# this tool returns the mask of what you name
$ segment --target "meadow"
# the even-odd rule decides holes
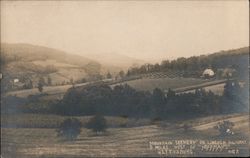
[[[234,114],[232,115],[218,116],[212,117],[208,117],[183,121],[175,124],[175,126],[166,126],[166,122],[158,123],[126,128],[108,128],[104,134],[98,136],[88,129],[82,128],[81,134],[79,136],[75,141],[65,141],[61,138],[57,137],[57,134],[54,128],[2,128],[2,146],[3,144],[2,152],[4,157],[23,157],[27,158],[46,157],[58,157],[116,157],[123,156],[144,157],[161,156],[154,150],[150,150],[149,145],[149,141],[163,141],[171,139],[175,139],[179,140],[184,139],[207,139],[222,140],[217,136],[219,132],[212,128],[217,122],[225,119],[234,122],[236,125],[234,129],[236,135],[227,139],[227,140],[242,139],[249,139],[248,122],[249,114]],[[193,128],[192,132],[185,133],[180,126],[184,123],[191,123],[193,124]],[[244,152],[248,151],[247,147],[244,145]],[[202,119],[206,122],[201,123]]]
[[[2,114],[1,118],[2,122],[1,126],[4,127],[14,127],[35,128],[58,128],[61,123],[66,119],[69,118],[76,118],[80,120],[83,125],[85,125],[89,120],[92,116],[64,116],[49,114],[30,114],[26,113],[28,114],[18,114],[12,115]],[[151,124],[151,120],[147,118],[143,119],[143,118],[139,119],[133,118],[120,117],[110,116],[104,116],[107,121],[107,122],[108,127],[112,127],[112,128],[116,127],[120,127],[124,126],[125,123],[127,127],[131,127],[147,125]]]
[[[137,90],[150,91],[152,92],[155,88],[159,88],[163,90],[168,90],[169,88],[173,89],[195,85],[208,82],[208,80],[201,79],[195,78],[185,78],[178,77],[174,78],[143,78],[141,79],[124,82],[121,84],[127,84],[136,89]],[[116,85],[111,85],[114,86]]]

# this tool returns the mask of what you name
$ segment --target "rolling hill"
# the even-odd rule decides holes
[[[20,80],[31,79],[35,84],[40,76],[46,77],[50,76],[52,79],[52,84],[54,85],[69,82],[71,78],[76,81],[76,80],[80,80],[83,78],[87,78],[94,74],[99,74],[101,70],[102,65],[95,61],[78,55],[72,55],[62,51],[46,47],[27,44],[12,44],[3,43],[1,46],[1,60],[3,71],[4,78],[9,80],[12,79],[17,78]]]
[[[102,53],[96,54],[97,53],[87,54],[83,56],[88,56],[88,58],[92,59],[99,62],[100,64],[104,65],[108,68],[114,71],[120,71],[121,69],[125,70],[132,66],[139,66],[146,63],[146,61],[142,60],[141,60],[127,56],[122,54],[110,52],[106,53]]]

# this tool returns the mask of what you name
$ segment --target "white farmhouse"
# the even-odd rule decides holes
[[[18,80],[17,78],[13,80],[14,83],[18,83],[19,82],[19,78]]]
[[[214,77],[215,74],[213,70],[209,68],[207,70],[206,68],[203,72],[202,77],[209,78]]]

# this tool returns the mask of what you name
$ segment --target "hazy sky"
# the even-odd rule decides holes
[[[249,8],[247,0],[223,1],[178,1],[126,1],[122,2],[108,1],[63,1],[45,2],[39,1],[35,2],[29,1],[13,2],[1,1],[1,41],[11,43],[27,43],[46,46],[63,50],[72,53],[80,54],[99,53],[118,53],[137,58],[147,60],[157,60],[161,58],[172,58],[210,53],[217,51],[249,46]]]

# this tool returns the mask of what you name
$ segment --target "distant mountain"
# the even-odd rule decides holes
[[[55,60],[55,61],[64,63],[78,65],[76,66],[82,67],[86,66],[89,63],[94,63],[99,64],[93,60],[77,55],[75,55],[67,54],[66,52],[55,49],[42,46],[38,46],[29,44],[10,44],[4,43],[2,44],[1,45],[1,51],[4,58],[4,61],[8,63],[14,60],[17,61],[22,61],[29,62],[43,60]]]
[[[76,80],[80,80],[94,74],[99,74],[101,70],[101,64],[95,61],[78,55],[74,55],[68,54],[66,52],[47,47],[39,46],[28,44],[13,44],[1,43],[1,65],[3,69],[4,78],[8,79],[12,79],[17,78],[23,80],[30,78],[33,82],[37,82],[39,76],[48,77],[52,77],[52,84],[60,84],[68,82],[72,79],[76,81]]]

